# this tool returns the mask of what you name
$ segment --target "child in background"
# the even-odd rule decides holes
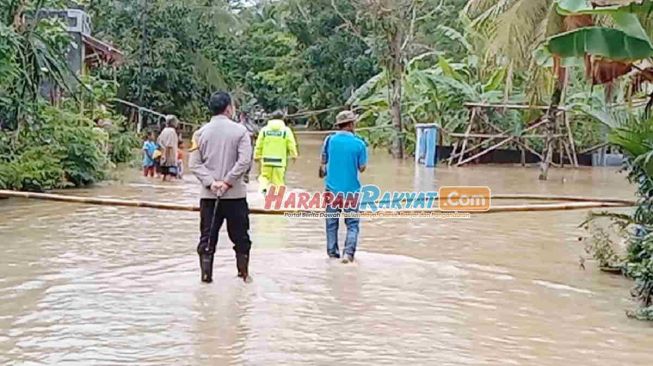
[[[182,140],[180,140],[178,144],[177,166],[177,178],[179,179],[183,179],[183,157],[184,159],[183,150],[184,144]]]
[[[149,132],[146,140],[143,145],[143,171],[145,177],[154,177],[156,168],[155,167],[155,159],[154,154],[159,149],[155,141],[155,137],[153,132]]]
[[[156,179],[161,177],[161,168],[160,161],[161,163],[162,152],[160,147],[157,143],[157,150],[154,152],[153,157],[155,163],[154,166],[156,175]]]

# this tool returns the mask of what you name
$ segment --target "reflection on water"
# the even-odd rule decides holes
[[[251,266],[255,281],[247,286],[237,279],[232,251],[223,234],[212,285],[200,284],[195,251],[199,218],[193,213],[7,200],[0,203],[0,364],[69,364],[208,365],[331,364],[515,365],[603,364],[650,365],[651,325],[626,319],[622,310],[632,305],[626,295],[631,282],[618,277],[599,274],[591,265],[585,272],[577,264],[583,248],[576,242],[583,211],[479,215],[467,220],[445,221],[382,219],[364,221],[357,264],[347,266],[325,259],[323,222],[311,219],[291,220],[280,217],[252,216],[254,248]],[[633,190],[615,170],[554,170],[550,182],[538,182],[535,170],[503,167],[441,168],[434,172],[420,168],[416,174],[411,161],[398,163],[381,153],[373,154],[365,182],[378,184],[387,189],[432,189],[439,185],[489,185],[496,193],[539,193],[591,195],[630,198]],[[195,203],[198,187],[192,178],[166,186],[131,175],[124,182],[76,192],[80,194],[174,202]],[[290,186],[312,190],[321,188],[316,173],[318,140],[302,140],[303,159],[289,169]],[[261,198],[252,198],[253,205],[261,205]]]

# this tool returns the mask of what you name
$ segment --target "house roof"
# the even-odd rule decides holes
[[[124,60],[124,54],[118,49],[109,44],[102,41],[89,35],[83,34],[82,37],[83,42],[86,48],[86,53],[85,60],[87,63],[94,64],[101,62],[107,63],[111,65],[120,65]]]

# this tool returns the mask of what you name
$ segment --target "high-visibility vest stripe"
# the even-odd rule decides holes
[[[277,163],[281,164],[283,161],[283,159],[281,158],[276,158],[264,157],[263,160],[264,163]]]
[[[264,132],[264,136],[269,137],[279,137],[286,138],[286,131],[271,130],[267,130]]]

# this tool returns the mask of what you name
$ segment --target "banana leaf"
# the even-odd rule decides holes
[[[630,35],[622,30],[602,27],[585,27],[573,31],[562,33],[549,39],[546,45],[547,49],[553,54],[563,57],[582,57],[587,54],[598,56],[618,61],[631,61],[644,59],[653,56],[653,46],[648,38],[644,39]]]
[[[354,105],[361,100],[371,95],[381,82],[385,80],[386,73],[384,71],[374,76],[367,81],[352,93],[352,94],[345,104],[349,105]]]
[[[461,75],[456,71],[454,66],[447,61],[444,57],[439,57],[438,60],[438,65],[442,71],[444,75],[460,81],[461,80],[463,79]]]
[[[564,16],[583,15],[609,15],[619,11],[632,12],[649,12],[653,7],[653,3],[649,0],[630,0],[614,1],[606,6],[594,6],[590,0],[558,0],[556,3],[556,9],[559,14]]]
[[[498,69],[493,73],[488,81],[483,86],[483,92],[495,91],[503,88],[503,83],[506,77],[507,71],[508,70],[504,67]]]

